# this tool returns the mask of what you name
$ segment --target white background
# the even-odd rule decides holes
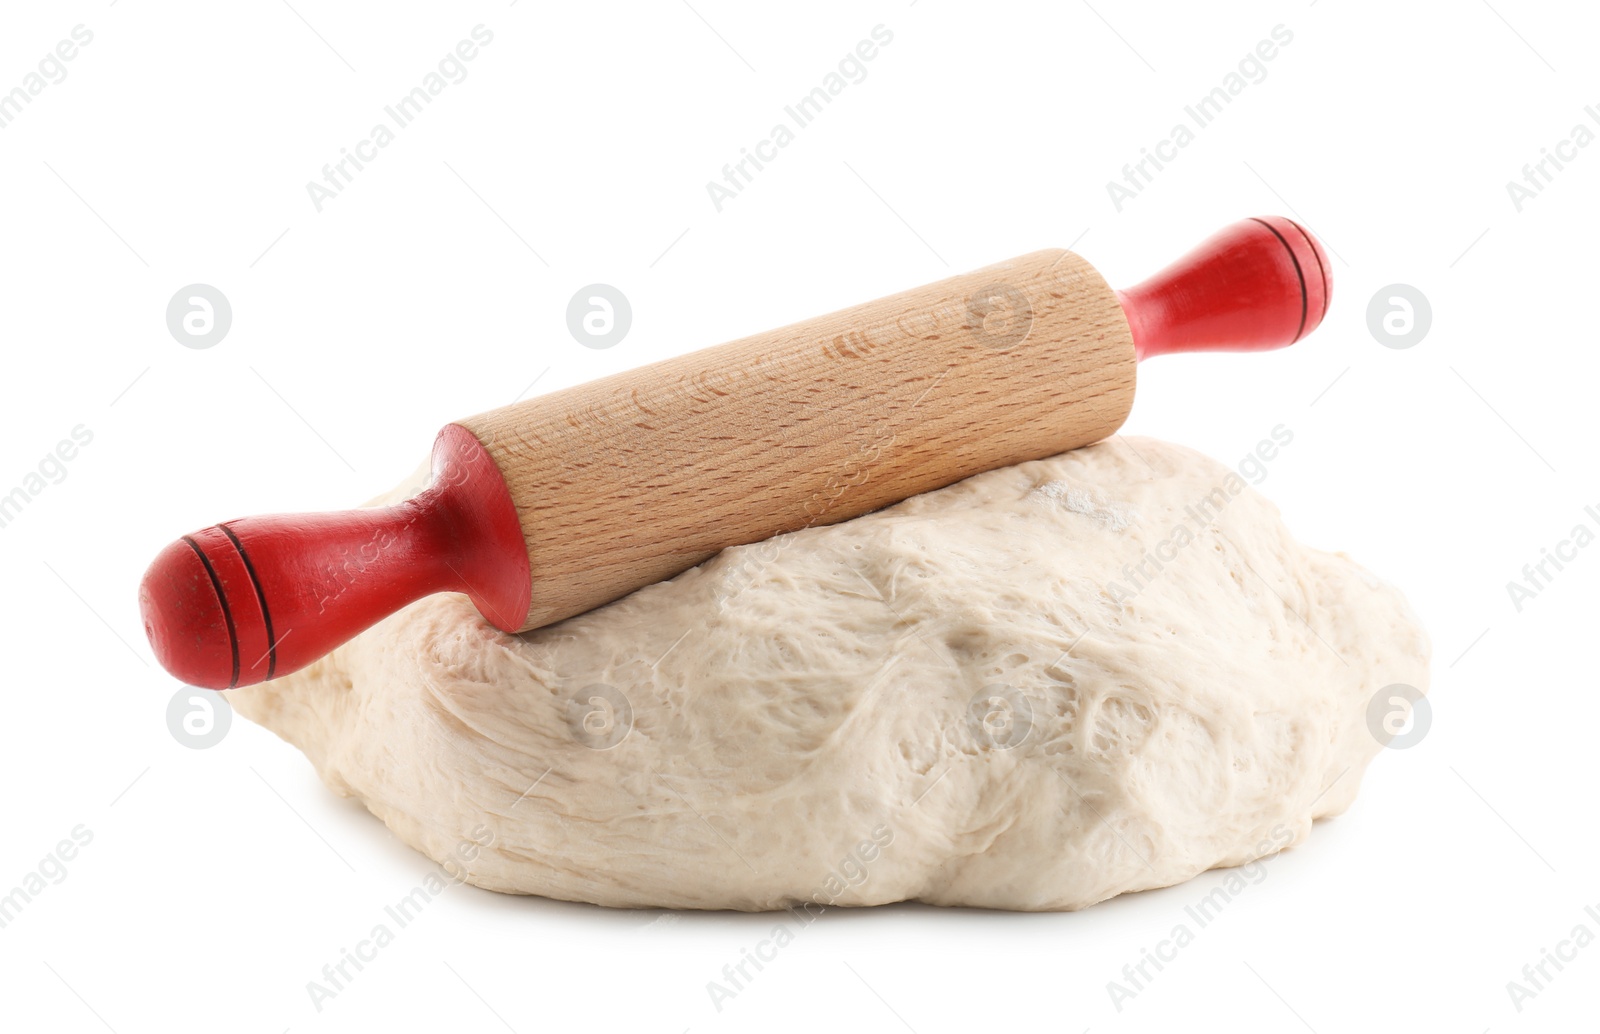
[[[77,424],[94,439],[0,536],[5,651],[0,892],[20,882],[80,823],[94,839],[0,934],[0,1024],[15,1030],[853,1030],[1552,1030],[1595,1023],[1600,945],[1589,947],[1518,1013],[1505,987],[1600,905],[1593,762],[1600,711],[1592,649],[1600,548],[1587,549],[1518,613],[1505,586],[1600,504],[1595,465],[1595,242],[1600,146],[1589,146],[1518,212],[1505,187],[1600,106],[1595,11],[1564,3],[1245,2],[1240,4],[816,2],[771,9],[721,0],[623,5],[257,3],[7,5],[0,31],[0,89],[10,90],[80,23],[94,39],[0,134],[0,338],[5,353],[0,493],[17,486]],[[205,751],[177,743],[164,718],[176,686],[154,663],[139,626],[134,591],[145,564],[177,534],[245,513],[341,508],[383,491],[420,462],[442,423],[508,402],[539,376],[534,395],[1045,247],[1073,245],[1118,285],[1136,282],[1226,222],[1272,212],[1302,219],[1333,250],[1334,306],[1320,332],[1283,353],[1160,359],[1146,366],[1127,432],[1174,439],[1232,464],[1279,422],[1295,433],[1262,486],[1304,542],[1345,551],[1406,591],[1434,637],[1433,727],[1420,745],[1379,756],[1353,809],[1287,855],[1120,1013],[1105,989],[1222,876],[1062,914],[1001,914],[905,905],[824,916],[719,1013],[705,985],[771,929],[770,916],[630,913],[453,888],[318,1014],[305,989],[431,867],[359,807],[327,792],[300,753],[243,719]],[[719,213],[704,188],[881,23],[894,37],[854,84]],[[305,190],[479,23],[495,36],[454,84],[319,213]],[[1119,213],[1105,189],[1280,24],[1294,37],[1243,94]],[[615,284],[632,300],[633,329],[610,351],[580,347],[565,327],[568,298],[591,282]],[[182,348],[164,324],[169,297],[194,282],[216,285],[233,304],[232,330],[216,348]],[[1415,348],[1384,348],[1367,329],[1368,300],[1394,282],[1415,286],[1432,303],[1432,328]]]

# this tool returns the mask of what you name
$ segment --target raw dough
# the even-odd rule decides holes
[[[1021,910],[1071,909],[1253,859],[1305,838],[1314,819],[1345,811],[1380,744],[1367,725],[1368,700],[1391,683],[1426,689],[1429,642],[1401,596],[1346,558],[1298,546],[1272,506],[1226,467],[1186,449],[1148,439],[1120,440],[988,473],[864,517],[725,551],[696,569],[554,626],[511,637],[493,630],[461,595],[437,595],[404,609],[300,674],[229,694],[237,709],[303,750],[335,793],[359,798],[403,840],[485,888],[616,906],[742,909],[920,901]],[[1173,557],[1136,592],[1137,568],[1147,552]],[[379,503],[410,496],[424,481],[420,472]]]

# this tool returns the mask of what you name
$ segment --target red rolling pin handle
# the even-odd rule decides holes
[[[448,425],[435,442],[431,484],[416,496],[394,506],[338,512],[253,517],[227,522],[181,538],[158,555],[141,584],[140,603],[145,629],[159,662],[178,679],[200,688],[223,689],[258,683],[303,668],[400,607],[435,592],[465,592],[477,608],[501,629],[516,630],[527,611],[532,587],[527,566],[502,560],[527,556],[517,515],[500,473],[474,435],[457,425]]]
[[[528,554],[516,506],[502,472],[477,438],[462,426],[448,425],[435,443],[432,482],[417,497],[389,507],[320,514],[263,516],[227,522],[179,539],[155,558],[140,587],[140,603],[145,629],[159,662],[176,677],[194,686],[218,689],[254,684],[303,668],[404,605],[436,591],[462,591],[495,626],[510,633],[524,626],[533,596]],[[1301,226],[1280,216],[1246,220],[1224,229],[1155,277],[1118,294],[1138,357],[1193,350],[1262,350],[1292,344],[1316,327],[1326,312],[1330,295],[1328,262],[1322,247]]]
[[[1245,219],[1218,232],[1164,270],[1135,287],[1116,292],[1130,326],[1138,358],[1184,351],[1262,351],[1291,345],[1315,329],[1325,315],[1331,296],[1331,270],[1322,244],[1298,224],[1281,216]]]

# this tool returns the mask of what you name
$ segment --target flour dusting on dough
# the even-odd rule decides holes
[[[1128,527],[1138,516],[1131,508],[1120,504],[1103,502],[1084,489],[1062,481],[1050,481],[1036,487],[1029,495],[1054,503],[1071,512],[1097,520],[1111,530],[1118,531]]]

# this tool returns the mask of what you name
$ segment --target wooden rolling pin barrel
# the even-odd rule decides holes
[[[236,519],[184,536],[157,555],[140,585],[145,630],[160,664],[184,683],[216,690],[254,684],[300,669],[397,609],[430,593],[462,591],[493,625],[507,632],[527,631],[585,611],[700,563],[724,548],[815,525],[839,522],[991,469],[1057,454],[1110,436],[1121,426],[1133,402],[1136,360],[1178,350],[1264,350],[1291,344],[1319,325],[1331,297],[1327,256],[1312,235],[1288,218],[1268,217],[1234,223],[1143,285],[1115,292],[1085,260],[1064,250],[1042,251],[839,312],[548,394],[445,426],[434,446],[432,480],[417,496],[391,507]]]

